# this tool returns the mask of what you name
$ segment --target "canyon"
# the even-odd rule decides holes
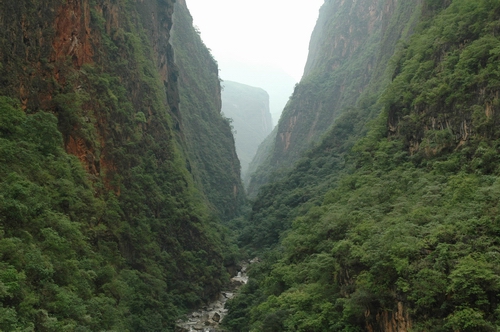
[[[187,0],[24,0],[0,2],[0,329],[6,331],[278,331],[422,331],[441,332],[497,331],[500,299],[499,160],[500,4],[489,0],[328,0],[323,3],[312,38],[304,75],[294,91],[276,127],[272,129],[266,91],[228,81],[223,92],[217,63],[194,27]],[[251,136],[255,141],[246,157],[238,150],[239,134]],[[239,271],[237,265],[252,257],[260,258]]]

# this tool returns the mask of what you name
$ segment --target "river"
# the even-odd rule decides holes
[[[225,309],[225,305],[228,300],[234,297],[237,290],[242,286],[248,282],[247,269],[248,263],[241,263],[241,269],[235,277],[231,278],[230,284],[228,290],[222,291],[219,294],[218,299],[212,302],[198,310],[188,314],[184,320],[177,321],[176,332],[222,332],[218,327],[227,313],[227,309]]]

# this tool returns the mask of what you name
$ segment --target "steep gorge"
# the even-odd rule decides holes
[[[318,204],[319,193],[324,194],[339,178],[344,156],[359,138],[366,134],[366,124],[373,120],[379,112],[378,97],[390,82],[396,65],[390,61],[392,55],[401,50],[401,41],[407,39],[418,23],[422,10],[422,2],[372,0],[363,2],[327,1],[322,7],[315,30],[311,38],[311,50],[303,79],[297,86],[276,128],[257,153],[256,158],[263,162],[259,165],[255,160],[251,164],[253,172],[248,188],[249,197],[255,197],[249,228],[256,230],[242,233],[242,242],[268,246],[277,243],[282,230],[287,229],[294,218],[308,210],[310,204]],[[332,154],[325,159],[317,155],[318,149],[331,150]],[[308,176],[294,176],[290,169],[297,168],[307,172]],[[262,224],[274,224],[269,231],[260,228]],[[339,35],[350,36],[341,38],[348,46],[335,41]],[[259,192],[260,187],[267,184],[266,189]],[[332,66],[332,61],[340,65]]]
[[[251,278],[240,295],[230,302],[225,324],[231,331],[496,331],[500,325],[500,239],[499,109],[500,4],[490,0],[357,1],[327,0],[311,42],[311,54],[303,81],[298,85],[274,135],[262,146],[268,153],[253,181],[252,194],[257,194],[248,220],[237,219],[240,244],[250,253],[262,256],[250,270]],[[7,331],[173,331],[176,317],[213,298],[229,278],[227,271],[237,255],[221,222],[237,217],[244,199],[230,124],[220,113],[220,87],[216,64],[193,28],[184,0],[81,0],[26,0],[0,4],[0,329]]]

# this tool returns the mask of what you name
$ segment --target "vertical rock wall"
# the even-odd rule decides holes
[[[274,148],[251,182],[249,190],[251,195],[255,194],[260,186],[268,181],[271,173],[281,167],[292,165],[312,143],[317,141],[346,109],[355,107],[359,101],[369,98],[389,82],[390,78],[386,71],[389,58],[394,52],[398,41],[407,37],[415,18],[419,12],[421,1],[413,2],[389,0],[370,0],[350,1],[332,0],[326,1],[321,9],[317,24],[311,38],[308,58],[303,78],[295,90],[280,119],[274,141]]]

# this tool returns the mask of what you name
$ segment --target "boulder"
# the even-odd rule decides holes
[[[250,260],[250,264],[259,263],[260,261],[261,260],[257,257],[253,258],[255,259]]]
[[[230,289],[232,290],[236,290],[241,287],[241,286],[245,284],[245,282],[241,280],[236,277],[230,280]]]

